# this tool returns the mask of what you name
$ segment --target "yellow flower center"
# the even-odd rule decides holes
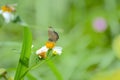
[[[53,42],[47,42],[46,45],[47,48],[52,49],[55,45],[55,43]]]
[[[5,12],[12,12],[12,8],[11,8],[7,6],[2,6],[2,11]]]

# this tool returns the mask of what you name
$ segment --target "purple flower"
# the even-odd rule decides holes
[[[94,19],[92,23],[93,29],[97,32],[104,32],[107,28],[107,24],[105,19],[101,17],[97,17],[99,18]]]

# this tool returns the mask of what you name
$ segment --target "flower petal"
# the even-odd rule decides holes
[[[12,13],[8,12],[3,12],[2,14],[4,18],[6,23],[8,23],[14,19],[14,15]]]
[[[44,52],[47,52],[48,50],[49,49],[45,46],[44,46],[35,52],[37,53],[35,54],[40,54]]]
[[[62,47],[59,47],[57,46],[53,48],[53,54],[56,54],[61,55],[62,51]]]

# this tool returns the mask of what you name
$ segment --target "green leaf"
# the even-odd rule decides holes
[[[21,76],[25,73],[23,72],[26,71],[28,69],[29,65],[29,60],[31,53],[32,37],[32,35],[30,30],[28,26],[27,28],[25,25],[24,30],[24,37],[23,41],[22,50],[20,56],[19,62],[17,68],[15,76],[15,79],[13,80],[19,80],[23,79],[24,76]]]

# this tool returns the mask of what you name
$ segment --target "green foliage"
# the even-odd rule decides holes
[[[23,79],[24,76],[22,76],[29,67],[29,60],[31,53],[32,37],[32,35],[30,30],[28,29],[30,28],[25,26],[24,29],[24,37],[22,49],[19,61],[18,65],[15,76],[15,80],[19,80]]]
[[[0,6],[11,3],[9,4],[17,3],[16,12],[21,18],[31,26],[30,28],[25,26],[25,27],[18,25],[20,24],[10,23],[6,24],[3,19],[2,15],[0,15],[0,52],[1,50],[0,57],[0,68],[5,68],[7,71],[7,75],[14,77],[15,75],[15,80],[19,80],[20,78],[24,77],[25,80],[31,80],[29,79],[36,80],[112,80],[110,79],[116,80],[120,78],[119,76],[117,76],[120,72],[120,63],[118,58],[119,52],[116,56],[116,49],[119,49],[119,40],[114,40],[116,41],[114,45],[114,51],[113,48],[113,41],[120,33],[120,26],[119,28],[120,20],[120,0],[98,0],[100,1],[94,0],[23,0],[25,1],[19,0],[1,0]],[[45,45],[45,43],[48,39],[47,31],[49,26],[52,26],[58,33],[60,37],[56,45],[63,46],[63,52],[61,56],[57,56],[53,59],[48,60],[40,60],[36,54],[35,54],[38,49]],[[94,20],[99,17],[106,19],[107,29],[102,32],[98,32],[93,28],[93,24]],[[31,50],[31,45],[32,43],[34,46]],[[21,47],[22,41],[23,39],[23,44]],[[25,33],[22,35],[22,31]],[[16,67],[18,63],[18,67]],[[17,68],[17,72],[15,72]],[[21,49],[22,46],[22,51]]]

